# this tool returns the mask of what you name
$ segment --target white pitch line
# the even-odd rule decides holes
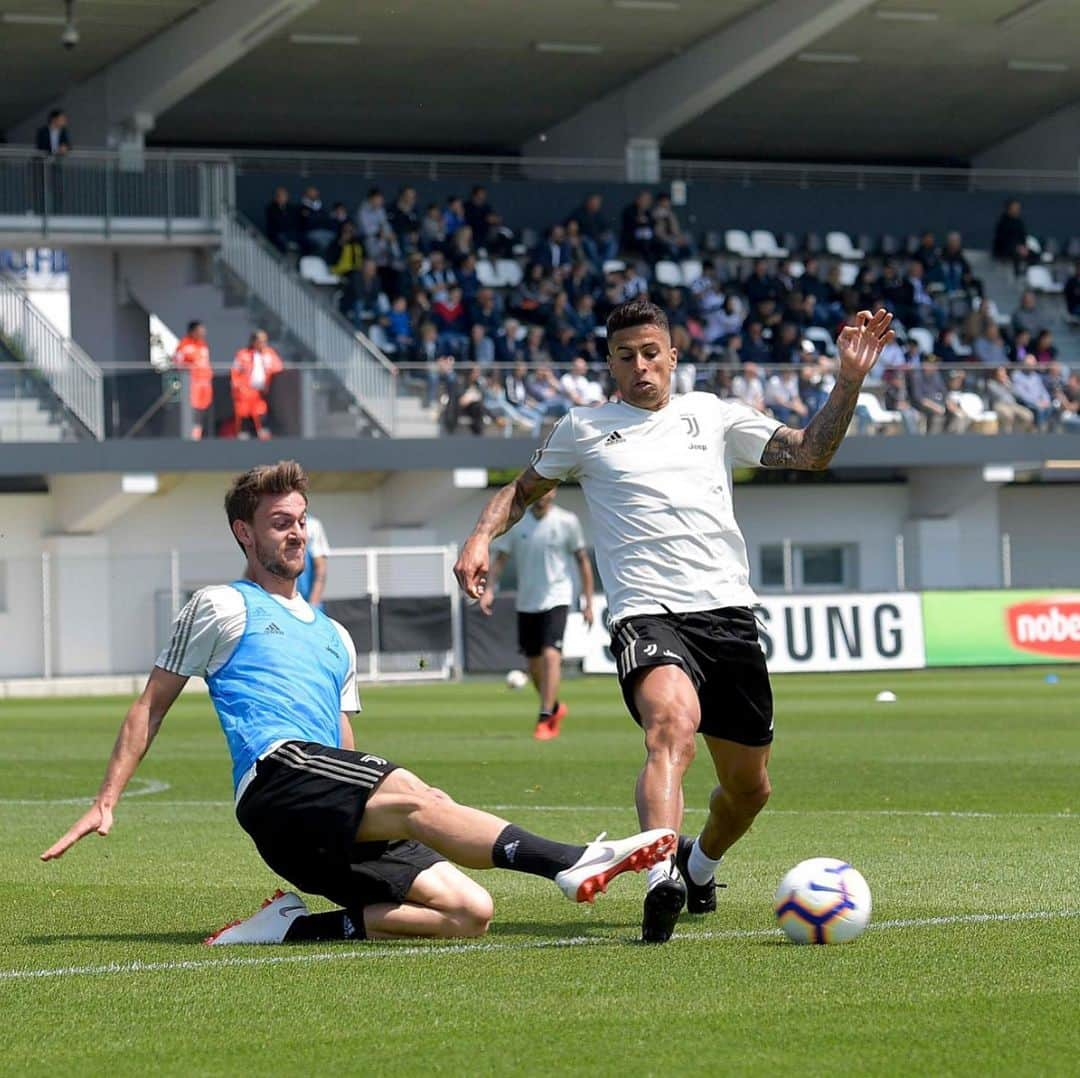
[[[507,943],[456,944],[423,946],[409,945],[373,945],[369,947],[301,954],[226,958],[215,960],[187,960],[152,962],[111,963],[102,965],[19,970],[0,970],[0,982],[68,977],[183,971],[213,970],[227,968],[317,963],[357,959],[372,959],[402,957],[442,957],[476,953],[482,954],[595,946],[627,945],[632,941],[608,937],[577,936],[564,939]],[[874,931],[946,926],[1057,920],[1080,917],[1080,910],[981,913],[910,919],[896,919],[873,923],[868,927]],[[674,935],[673,941],[682,943],[783,937],[782,929],[735,929]]]
[[[58,799],[0,799],[0,805],[21,806],[48,805],[90,805],[93,800],[92,795],[74,798]],[[162,780],[134,778],[130,782],[143,784],[138,788],[125,790],[124,799],[143,797],[165,792],[171,788],[171,784]]]

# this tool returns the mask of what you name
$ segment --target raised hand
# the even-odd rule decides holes
[[[838,336],[839,362],[841,376],[862,382],[875,364],[885,346],[895,340],[895,332],[890,329],[893,315],[884,309],[874,314],[864,310],[857,313],[855,325],[845,327]]]

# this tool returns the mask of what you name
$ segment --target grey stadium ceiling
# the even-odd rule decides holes
[[[160,117],[152,141],[161,144],[318,147],[514,153],[529,138],[760,5],[763,0],[668,0],[667,10],[620,9],[610,0],[324,0]],[[1080,98],[1080,0],[882,0],[804,49],[804,59],[788,59],[664,140],[664,156],[826,160],[962,160]],[[24,18],[62,15],[62,0],[0,0],[0,130],[46,108],[71,84],[86,77],[201,5],[187,0],[76,0],[81,44],[69,52],[59,45],[60,26]],[[600,46],[592,55],[539,52],[538,41]],[[336,35],[354,43],[296,44],[293,35]]]

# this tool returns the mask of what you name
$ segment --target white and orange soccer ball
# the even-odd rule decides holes
[[[791,940],[797,943],[838,943],[853,940],[863,932],[870,920],[872,906],[870,889],[862,875],[846,862],[830,858],[812,858],[799,863],[784,876],[775,894],[774,907],[780,925]]]

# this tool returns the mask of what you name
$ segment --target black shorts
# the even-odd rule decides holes
[[[558,606],[545,611],[533,612],[517,612],[519,649],[527,657],[538,657],[546,646],[562,651],[569,606]]]
[[[369,796],[397,765],[373,755],[304,742],[287,742],[262,760],[236,808],[237,819],[251,837],[268,867],[301,891],[322,896],[356,913],[371,904],[403,902],[418,874],[445,859],[422,844],[409,841],[358,843],[355,836]]]
[[[694,684],[701,705],[700,733],[750,746],[765,746],[773,741],[773,705],[771,687],[764,656],[758,641],[757,622],[749,607],[728,607],[698,612],[632,616],[611,625],[611,649],[617,665],[624,702],[637,723],[642,722],[634,703],[634,687],[642,670],[659,665],[679,665]]]

